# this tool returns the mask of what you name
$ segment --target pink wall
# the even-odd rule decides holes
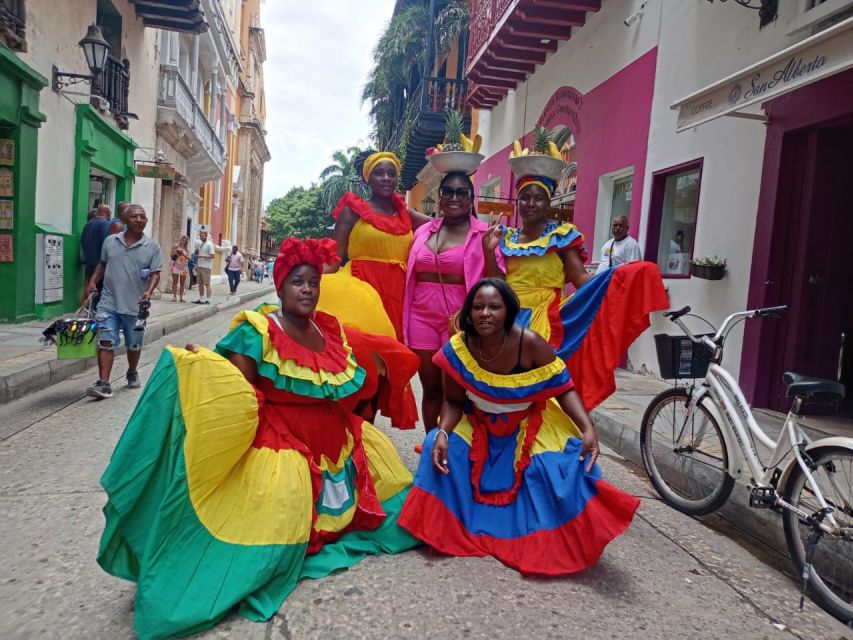
[[[632,198],[630,224],[633,235],[639,227],[640,222],[643,182],[655,75],[656,47],[585,94],[581,94],[572,87],[564,86],[554,92],[537,120],[539,124],[551,128],[562,123],[572,131],[576,142],[575,158],[578,163],[578,177],[575,206],[575,222],[591,241],[594,234],[599,177],[633,165],[635,176]],[[478,191],[481,184],[497,176],[501,176],[501,197],[515,198],[514,181],[507,162],[511,144],[483,162],[474,179]],[[523,146],[529,146],[533,131],[529,131],[522,142]],[[589,247],[591,253],[597,254],[597,248]]]

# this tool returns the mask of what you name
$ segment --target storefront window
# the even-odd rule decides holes
[[[701,162],[675,169],[671,172],[663,172],[655,175],[653,182],[652,207],[652,216],[657,212],[659,223],[659,231],[657,235],[656,260],[663,276],[677,277],[689,275],[690,266],[689,262],[693,255],[699,192],[701,177]],[[655,259],[652,252],[647,251],[648,259]]]

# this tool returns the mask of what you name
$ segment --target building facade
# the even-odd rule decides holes
[[[569,205],[574,221],[585,234],[594,266],[614,216],[625,214],[646,258],[660,266],[673,308],[688,305],[716,326],[731,311],[787,303],[791,308],[785,320],[751,320],[730,335],[724,362],[737,373],[750,401],[758,406],[787,409],[781,375],[785,369],[851,382],[851,353],[853,256],[843,248],[853,223],[846,184],[853,176],[847,153],[853,126],[853,2],[847,0],[786,0],[752,3],[756,11],[735,3],[665,0],[538,2],[534,0],[482,0],[472,3],[472,25],[467,66],[470,104],[480,109],[479,126],[487,158],[475,178],[479,194],[514,201],[515,191],[507,160],[513,139],[530,137],[536,125],[554,128],[569,165],[554,203]],[[658,375],[653,333],[673,332],[670,324],[656,313],[651,328],[629,350],[631,368]],[[713,281],[692,276],[691,260],[714,255],[726,260],[725,278]]]

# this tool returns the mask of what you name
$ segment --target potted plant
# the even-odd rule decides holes
[[[723,278],[726,265],[726,259],[715,255],[710,257],[702,257],[690,261],[691,269],[691,275],[700,278],[710,280],[719,280]]]

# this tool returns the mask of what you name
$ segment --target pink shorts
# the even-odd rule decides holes
[[[456,313],[462,306],[467,292],[464,285],[444,285],[444,291],[447,297],[447,307],[440,283],[420,282],[415,282],[413,300],[409,310],[408,337],[408,347],[414,349],[436,351],[449,339],[448,326],[448,309],[451,314]]]

